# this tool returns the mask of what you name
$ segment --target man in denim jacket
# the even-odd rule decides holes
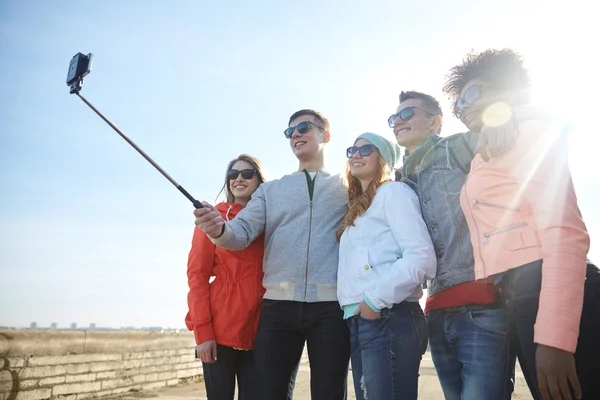
[[[434,97],[420,92],[409,91],[401,93],[397,112],[387,120],[400,145],[406,148],[402,172],[404,181],[412,185],[419,196],[423,215],[434,245],[438,263],[436,276],[429,284],[426,309],[431,354],[446,400],[475,399],[500,400],[510,398],[512,391],[510,380],[512,368],[508,355],[508,337],[506,315],[498,305],[496,287],[490,282],[474,280],[473,255],[468,228],[460,206],[459,193],[466,179],[479,138],[479,134],[471,132],[440,138],[443,115],[439,103]]]

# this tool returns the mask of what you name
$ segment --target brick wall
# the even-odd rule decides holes
[[[194,339],[191,333],[128,332],[124,331],[80,331],[0,330],[0,400],[31,400],[46,399],[79,400],[157,388],[169,385],[176,385],[182,381],[192,379],[202,373],[201,363],[194,358]]]

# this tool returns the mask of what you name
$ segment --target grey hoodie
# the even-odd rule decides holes
[[[226,223],[225,230],[221,236],[212,240],[216,245],[233,250],[243,250],[262,233],[265,232],[265,250],[263,263],[265,295],[265,299],[306,302],[337,301],[336,289],[338,258],[338,242],[336,238],[336,232],[347,210],[348,194],[341,175],[332,175],[324,171],[318,171],[313,181],[305,171],[298,171],[280,179],[261,184],[253,194],[249,204],[231,221]]]

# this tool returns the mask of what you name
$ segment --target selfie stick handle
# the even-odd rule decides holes
[[[195,208],[202,208],[203,206],[201,202],[197,200],[192,196],[180,185],[172,178],[155,162],[140,148],[122,132],[98,110],[78,92],[74,93],[86,104],[99,116],[112,128],[127,142],[154,167],[189,200],[191,201]]]

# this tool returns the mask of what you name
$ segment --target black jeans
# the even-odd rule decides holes
[[[256,341],[255,362],[260,400],[284,400],[288,398],[289,385],[301,357],[305,342],[307,343],[311,377],[311,399],[316,400],[345,400],[347,395],[347,381],[350,350],[349,331],[343,318],[343,314],[338,302],[328,302],[308,303],[289,301],[280,301],[263,299]]]
[[[256,382],[254,360],[254,351],[237,350],[231,347],[223,346],[217,344],[217,362],[211,364],[207,363],[203,363],[204,377],[208,400],[233,400],[234,396],[236,377],[238,384],[238,400],[259,400],[256,390]]]
[[[533,342],[534,332],[534,326],[537,316],[541,286],[542,262],[538,261],[514,269],[498,275],[496,281],[501,293],[501,297],[508,314],[511,339],[510,346],[515,351],[532,396],[536,399],[541,399],[537,378],[535,355],[537,345]],[[600,399],[600,272],[594,267],[588,267],[583,306],[578,343],[575,354],[576,369],[583,393],[583,400]]]
[[[575,356],[576,367],[578,376],[582,389],[584,400],[593,399],[600,399],[600,270],[594,266],[588,265],[586,284],[584,294],[584,301],[580,326],[580,331]]]

